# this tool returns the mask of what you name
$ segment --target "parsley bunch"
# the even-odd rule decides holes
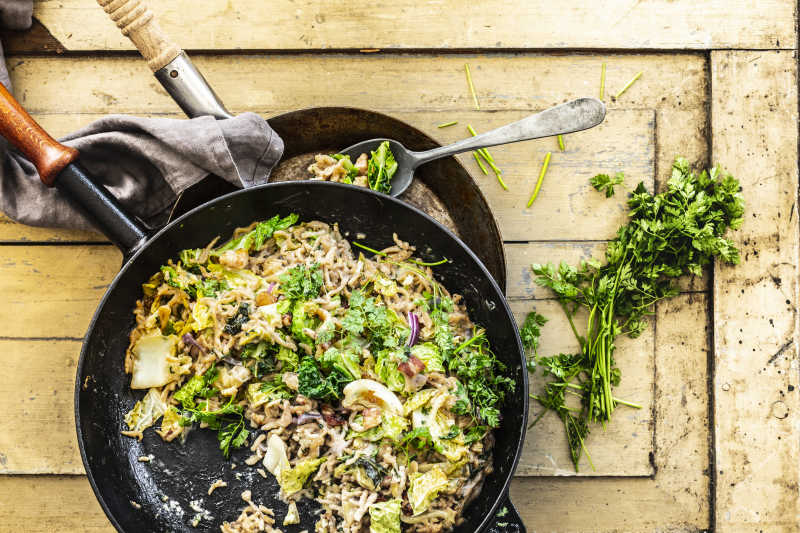
[[[563,264],[531,265],[538,284],[553,290],[563,308],[580,348],[579,353],[533,358],[549,380],[540,394],[533,396],[542,406],[557,413],[564,423],[576,471],[591,422],[608,423],[617,405],[640,406],[614,397],[612,390],[619,383],[621,375],[614,361],[615,341],[619,335],[638,336],[646,326],[645,317],[652,314],[655,302],[678,295],[675,279],[684,274],[702,275],[703,268],[716,258],[731,264],[739,263],[739,253],[733,242],[723,236],[727,230],[741,227],[744,207],[738,180],[718,167],[698,174],[691,171],[685,158],[677,158],[665,192],[651,195],[641,183],[628,195],[629,221],[618,230],[616,238],[608,244],[605,264],[595,261],[582,261],[578,267]],[[521,334],[527,346],[534,351],[538,343],[539,329],[544,323],[535,312],[526,322]],[[613,179],[601,174],[592,179],[592,185],[608,197],[614,194],[613,186],[622,184],[623,176],[618,173]],[[589,312],[584,334],[579,333],[574,318],[580,308]],[[580,408],[567,405],[567,393],[580,398]]]

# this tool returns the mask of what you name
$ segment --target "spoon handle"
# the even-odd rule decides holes
[[[594,98],[580,98],[558,105],[515,122],[449,145],[422,152],[410,152],[414,160],[414,167],[432,160],[476,149],[580,131],[596,126],[604,120],[606,108],[603,102]]]

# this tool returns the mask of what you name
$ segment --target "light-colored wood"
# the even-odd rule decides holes
[[[160,27],[153,13],[143,0],[97,0],[98,4],[102,7],[119,29],[121,33],[131,41],[147,62],[151,70],[155,72],[161,69],[181,53],[180,47],[169,39]]]
[[[11,532],[46,533],[58,532],[63,533],[111,533],[115,531],[97,502],[88,481],[85,476],[0,476],[0,514],[3,520],[1,530]]]
[[[441,2],[406,0],[378,4],[365,0],[325,3],[308,0],[241,0],[234,2],[199,2],[195,0],[174,0],[151,4],[167,32],[186,49],[296,49],[452,48],[535,48],[707,49],[712,48],[790,48],[795,45],[794,26],[795,20],[794,3],[786,0],[764,0],[760,2],[745,0],[656,0],[648,2],[613,0],[598,2],[571,0],[554,4],[545,0],[516,1],[500,0]],[[92,0],[38,1],[34,14],[68,50],[130,49],[130,45],[116,33]]]
[[[567,153],[556,152],[540,198],[531,209],[524,209],[545,150],[556,149],[553,138],[494,149],[512,190],[505,193],[493,178],[482,175],[469,155],[463,156],[467,167],[485,191],[501,225],[504,237],[509,240],[548,239],[607,239],[624,216],[622,193],[611,201],[588,189],[587,178],[599,171],[627,170],[631,187],[641,178],[652,184],[654,153],[661,176],[668,176],[671,160],[679,152],[698,162],[707,157],[704,147],[705,110],[702,96],[706,90],[704,58],[695,55],[593,56],[548,56],[525,54],[517,55],[436,57],[434,62],[423,55],[393,57],[390,66],[376,56],[335,56],[323,59],[303,56],[240,57],[233,63],[214,56],[195,58],[221,94],[230,94],[234,108],[270,113],[314,105],[356,105],[385,111],[411,123],[445,143],[467,136],[465,124],[470,123],[482,131],[521,117],[523,113],[597,91],[599,63],[608,60],[608,85],[621,85],[640,68],[646,67],[646,74],[617,102],[609,102],[610,114],[601,128],[565,137]],[[20,98],[42,125],[57,136],[72,131],[109,112],[182,116],[149,73],[136,71],[133,58],[66,58],[62,59],[27,57],[12,60],[11,73]],[[371,82],[391,93],[378,100],[338,73],[353,66],[381,76]],[[496,113],[475,112],[463,84],[463,62],[471,62],[475,79],[483,80],[486,96],[482,98],[482,108]],[[31,239],[29,229],[0,226],[0,238],[11,240]],[[66,102],[51,79],[63,79],[82,88]],[[542,222],[543,204],[560,211],[557,228]],[[318,83],[312,84],[291,74],[299,64]],[[566,190],[573,181],[581,184],[580,205],[575,205],[574,189]],[[656,149],[641,128],[652,128],[656,128]],[[435,125],[457,118],[459,125],[439,130]],[[646,121],[647,109],[656,109],[655,121]],[[400,91],[396,79],[409,80]],[[631,113],[640,115],[630,123],[627,118]],[[657,129],[663,115],[665,127]]]
[[[705,109],[707,88],[705,56],[696,53],[604,54],[558,55],[526,52],[522,53],[454,54],[419,53],[387,56],[372,54],[296,54],[225,56],[194,53],[192,59],[227,106],[235,112],[252,111],[268,116],[278,112],[313,106],[354,106],[392,113],[452,111],[447,120],[463,120],[459,113],[475,109],[464,75],[464,64],[469,63],[482,111],[536,111],[581,96],[598,96],[601,62],[607,62],[606,103],[610,109],[651,109],[679,111]],[[147,69],[137,69],[138,57],[39,57],[26,55],[10,58],[9,71],[19,99],[31,113],[103,114],[108,113],[180,113],[179,109]],[[641,70],[644,74],[617,100],[610,98]],[[676,116],[669,126],[681,131],[681,120]],[[353,75],[368,73],[366,81],[354,81]],[[70,99],[64,100],[65,86],[70,89]],[[439,131],[446,135],[450,128]]]
[[[48,340],[0,340],[0,351],[3,355],[3,365],[8,375],[15,378],[0,382],[0,410],[6,414],[0,422],[0,474],[46,474],[50,473],[67,474],[83,474],[84,470],[78,450],[75,430],[73,392],[77,363],[81,345],[80,341]]]
[[[715,269],[714,301],[715,345],[714,406],[716,473],[716,531],[721,533],[745,531],[800,531],[800,497],[797,490],[800,471],[800,402],[798,398],[798,236],[797,85],[796,57],[791,52],[716,52],[711,55],[713,158],[724,162],[740,181],[748,203],[742,230],[731,235],[743,253],[741,266],[718,265]]]
[[[542,477],[516,478],[511,489],[511,497],[530,531],[555,531],[567,533],[602,532],[649,532],[656,531],[683,532],[708,530],[710,526],[708,412],[708,379],[707,364],[710,351],[708,301],[704,295],[691,294],[679,296],[658,306],[656,321],[658,325],[655,332],[656,378],[655,406],[656,420],[653,463],[656,469],[654,478],[562,478]]]
[[[0,294],[4,294],[4,301],[0,309],[0,337],[21,338],[66,338],[79,339],[83,337],[96,307],[121,264],[121,253],[109,244],[88,246],[16,246],[4,248],[0,262]]]
[[[569,452],[563,424],[555,414],[549,413],[527,431],[524,450],[516,472],[518,476],[649,476],[654,473],[650,460],[654,442],[653,433],[654,426],[652,417],[654,384],[654,332],[651,324],[636,341],[625,337],[618,339],[615,358],[623,376],[621,383],[614,391],[615,396],[642,405],[641,411],[619,406],[605,432],[600,425],[595,426],[585,443],[595,466],[593,471],[585,455],[580,462],[580,471],[576,474]],[[511,307],[520,324],[533,307],[550,320],[542,329],[540,355],[554,355],[560,353],[574,353],[577,349],[577,342],[560,305],[554,300],[512,301]],[[531,394],[541,393],[544,382],[540,372],[536,372],[531,382]],[[531,400],[530,418],[531,422],[542,412],[542,408],[535,400]],[[575,318],[577,328],[583,328],[586,317],[582,314]]]

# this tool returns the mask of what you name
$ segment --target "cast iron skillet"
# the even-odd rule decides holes
[[[272,174],[270,181],[293,179],[306,175],[305,170],[316,153],[334,152],[365,140],[380,137],[391,137],[413,150],[425,150],[440,146],[425,134],[401,121],[376,112],[346,107],[317,107],[286,113],[269,119],[269,124],[284,140],[286,147],[282,163]],[[505,263],[503,243],[497,224],[481,191],[464,167],[454,157],[431,162],[417,170],[412,187],[401,196],[403,200],[419,208],[456,233],[479,257],[501,286],[505,290]],[[144,0],[97,0],[126,37],[130,39],[147,61],[156,78],[181,109],[191,118],[208,115],[220,119],[233,117],[185,52],[164,33]],[[210,199],[232,189],[220,180],[213,180],[209,183],[202,183],[179,201],[175,211],[185,212],[187,204],[194,208],[197,198]]]
[[[229,194],[195,208],[153,235],[127,214],[105,188],[94,185],[85,170],[76,163],[77,152],[50,138],[0,85],[0,133],[32,160],[44,182],[55,186],[87,211],[101,230],[122,249],[126,261],[100,303],[85,338],[77,370],[75,396],[75,415],[79,448],[89,480],[101,506],[118,531],[196,531],[189,523],[199,508],[211,514],[200,522],[201,529],[216,530],[223,519],[234,519],[243,505],[238,494],[251,488],[255,501],[274,509],[281,523],[286,507],[276,498],[277,488],[274,478],[264,479],[242,463],[249,451],[238,450],[231,459],[240,466],[234,470],[222,456],[213,432],[198,430],[191,432],[185,444],[165,443],[149,429],[142,442],[121,435],[124,416],[143,393],[131,391],[123,366],[129,331],[135,326],[132,312],[143,283],[180,249],[202,247],[218,235],[227,238],[235,228],[278,214],[298,213],[302,221],[316,219],[338,224],[345,234],[366,233],[365,244],[378,248],[390,243],[394,232],[417,247],[424,259],[448,258],[450,263],[436,267],[437,280],[464,297],[472,320],[484,326],[497,357],[508,366],[508,373],[516,386],[502,410],[503,426],[495,433],[494,472],[487,477],[483,490],[465,512],[465,522],[454,531],[461,533],[480,531],[524,531],[524,527],[506,494],[522,449],[528,409],[528,386],[525,357],[514,319],[501,290],[484,265],[462,241],[428,215],[398,199],[363,188],[335,183],[301,181],[270,184]],[[299,504],[301,524],[284,529],[288,531],[312,530],[316,517],[313,502]],[[228,487],[207,496],[207,489],[216,478],[228,482]],[[508,509],[499,520],[494,516],[503,505]],[[153,454],[151,462],[140,462],[137,458]]]

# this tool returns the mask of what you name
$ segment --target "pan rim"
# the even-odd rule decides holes
[[[98,303],[84,337],[76,371],[73,404],[76,431],[81,458],[89,482],[96,498],[106,516],[117,531],[126,531],[119,523],[107,504],[94,478],[92,466],[87,458],[81,425],[80,406],[80,395],[83,384],[83,368],[87,352],[88,340],[94,331],[102,309],[123,276],[139,256],[148,251],[152,245],[175,226],[180,224],[188,217],[238,196],[269,188],[297,187],[298,184],[306,187],[333,188],[344,188],[360,194],[377,195],[381,200],[399,204],[436,225],[460,246],[477,265],[499,297],[504,311],[512,323],[521,367],[523,392],[522,399],[523,419],[514,457],[509,471],[496,495],[495,500],[477,528],[476,533],[484,531],[493,520],[498,508],[508,499],[508,490],[522,454],[527,427],[529,403],[529,377],[526,368],[525,354],[517,324],[503,290],[483,263],[471,249],[448,228],[420,209],[408,203],[388,195],[359,186],[333,182],[310,180],[298,180],[283,182],[269,183],[250,188],[237,190],[206,202],[175,219],[152,235],[129,257],[123,258],[124,262]]]

